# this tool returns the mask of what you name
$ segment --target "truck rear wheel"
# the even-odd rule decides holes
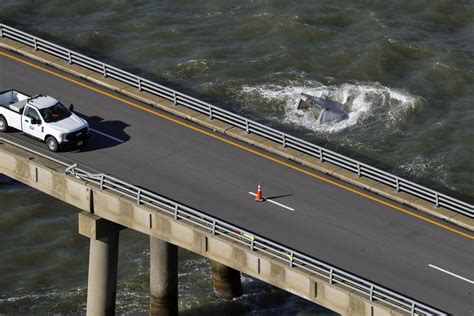
[[[6,132],[8,128],[8,125],[6,119],[2,116],[0,116],[0,132]]]
[[[46,140],[46,143],[49,150],[53,152],[57,152],[59,148],[59,146],[57,140],[52,136],[48,136]]]

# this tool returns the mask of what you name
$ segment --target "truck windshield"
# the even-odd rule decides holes
[[[41,116],[43,117],[44,121],[48,123],[55,122],[62,120],[68,117],[72,114],[61,102],[57,102],[56,104],[50,107],[46,108],[40,109]]]

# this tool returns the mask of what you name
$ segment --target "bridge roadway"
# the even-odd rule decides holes
[[[41,93],[50,95],[75,105],[75,111],[89,121],[92,128],[116,139],[94,132],[83,149],[56,154],[63,160],[72,160],[159,193],[305,253],[455,315],[472,315],[474,302],[473,284],[467,281],[474,279],[474,263],[472,239],[358,195],[199,132],[40,70],[0,55],[0,90],[15,88],[31,95]],[[46,146],[17,132],[6,134],[9,139],[28,144],[32,149],[47,152]],[[256,203],[249,192],[255,192],[258,181],[262,184],[264,194],[279,203],[294,209],[293,211],[268,202]],[[104,91],[105,89],[41,64],[41,67]],[[135,100],[107,91],[109,93],[159,113],[163,113]],[[463,280],[430,267],[430,263],[468,279]],[[369,193],[364,193],[416,213],[417,211]],[[173,118],[190,126],[205,129],[187,121]],[[246,147],[250,146],[220,135],[224,138]],[[291,164],[288,160],[266,153],[265,154]],[[296,165],[300,168],[316,174],[318,172]],[[345,184],[356,190],[362,190]]]

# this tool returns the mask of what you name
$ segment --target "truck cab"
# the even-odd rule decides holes
[[[58,151],[60,148],[70,144],[80,146],[88,135],[89,131],[89,124],[83,119],[79,117],[58,100],[49,96],[39,95],[31,97],[15,90],[0,92],[0,132],[6,132],[9,126],[10,127],[23,131],[25,134],[45,142],[51,151]]]

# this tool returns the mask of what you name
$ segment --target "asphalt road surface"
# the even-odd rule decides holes
[[[56,154],[64,159],[69,159],[161,194],[329,263],[447,312],[459,315],[472,315],[474,310],[474,259],[472,239],[358,195],[219,140],[40,70],[0,55],[0,91],[13,88],[31,95],[42,93],[58,98],[66,104],[73,103],[77,113],[88,120],[94,131],[85,145],[79,149]],[[15,141],[26,143],[33,149],[47,152],[46,145],[17,132],[11,132],[5,135]],[[273,197],[273,202],[256,203],[253,194],[259,181],[266,197]],[[43,65],[40,66],[105,91],[105,89]],[[421,214],[415,210],[369,193],[364,193],[416,213]],[[107,91],[141,106],[149,107],[135,100]],[[464,233],[469,232],[443,223]],[[266,153],[288,163],[292,162]],[[316,174],[315,171],[298,166]],[[252,146],[234,141],[247,147]]]

